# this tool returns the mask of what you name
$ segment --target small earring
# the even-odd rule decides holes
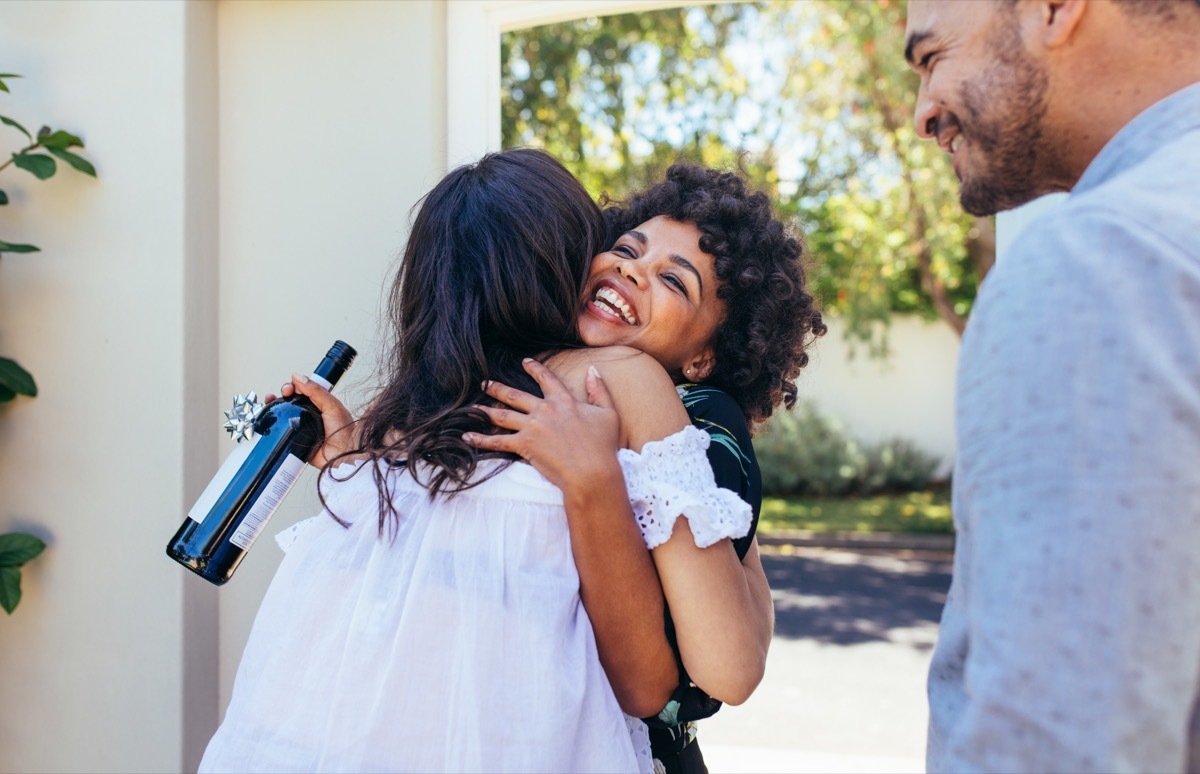
[[[692,370],[689,366],[689,368],[685,369],[685,375],[686,375],[690,377],[692,372]]]

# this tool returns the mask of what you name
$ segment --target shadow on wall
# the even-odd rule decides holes
[[[950,581],[952,562],[951,554],[867,553],[821,549],[799,549],[790,556],[764,552],[762,559],[772,591],[776,614],[775,637],[813,640],[834,645],[851,645],[879,641],[905,644],[922,651],[932,649]]]

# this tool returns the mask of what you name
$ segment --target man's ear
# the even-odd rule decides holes
[[[1040,4],[1040,23],[1042,44],[1047,48],[1055,48],[1066,44],[1070,41],[1087,10],[1088,0],[1043,0]]]
[[[684,375],[689,381],[700,382],[707,378],[712,372],[716,364],[714,353],[711,346],[706,346],[702,351],[690,359],[684,366]]]

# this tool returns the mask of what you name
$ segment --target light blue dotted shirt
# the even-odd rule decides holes
[[[1093,161],[1063,206],[1030,225],[983,283],[960,353],[956,413],[957,451],[953,501],[958,538],[953,579],[929,676],[930,724],[927,765],[931,771],[1142,772],[1200,771],[1200,305],[1200,84],[1194,84],[1149,108],[1120,131]]]

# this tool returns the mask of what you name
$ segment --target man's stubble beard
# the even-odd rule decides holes
[[[964,170],[959,199],[965,211],[973,215],[986,216],[1022,205],[1054,189],[1045,182],[1051,178],[1054,154],[1047,152],[1044,133],[1049,76],[1023,51],[1016,23],[1003,23],[988,43],[997,54],[995,60],[977,79],[962,84],[960,94],[966,120],[963,127],[976,158],[976,170]]]

